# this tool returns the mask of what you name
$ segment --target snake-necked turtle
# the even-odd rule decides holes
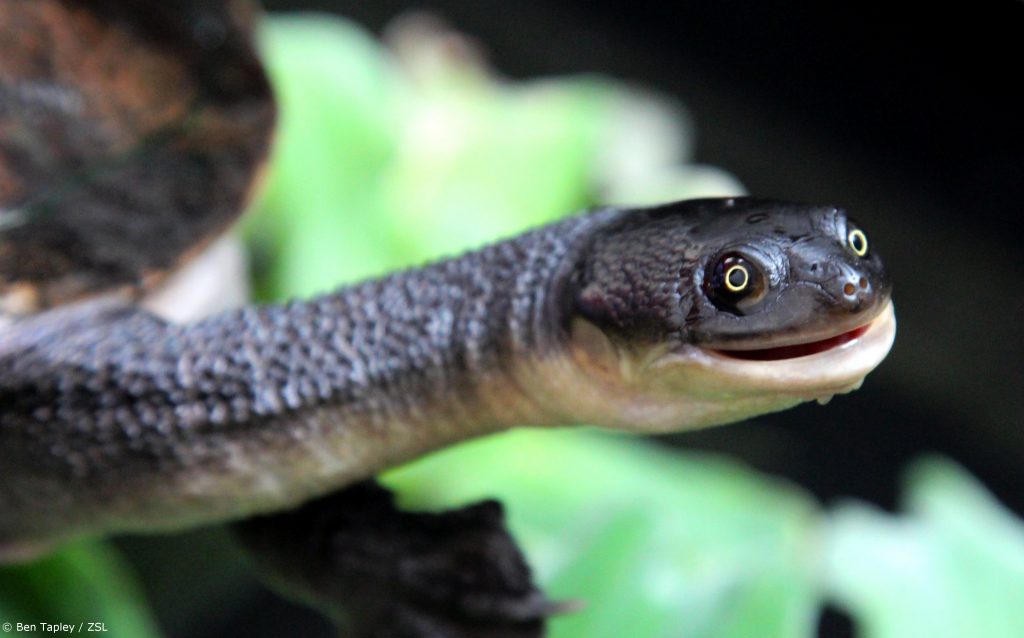
[[[4,51],[0,62],[0,297],[11,323],[0,334],[0,556],[24,555],[81,535],[172,530],[286,511],[442,446],[519,425],[590,424],[637,432],[665,432],[730,422],[855,389],[888,352],[895,332],[888,278],[865,233],[840,208],[747,198],[693,200],[640,209],[599,208],[462,255],[286,305],[250,306],[183,323],[160,317],[138,303],[176,269],[221,234],[241,211],[268,146],[274,111],[269,88],[250,44],[244,3],[136,3],[12,0],[0,12]],[[450,518],[401,520],[442,547],[463,529],[491,539],[501,517],[487,507]],[[263,519],[248,528],[263,550],[326,520],[316,502],[295,514]],[[326,507],[333,526],[361,530],[361,517],[382,509],[375,488],[360,488]],[[528,620],[548,609],[526,582],[514,604],[475,607],[479,615]],[[377,528],[347,537],[354,546],[382,532]]]

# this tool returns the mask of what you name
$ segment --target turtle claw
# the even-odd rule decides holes
[[[532,638],[545,635],[545,618],[579,608],[578,602],[552,602],[534,584],[524,557],[506,528],[503,507],[493,500],[439,513],[406,512],[396,509],[392,493],[370,480],[287,512],[248,520],[234,526],[248,550],[286,591],[336,618],[348,635],[360,638]]]

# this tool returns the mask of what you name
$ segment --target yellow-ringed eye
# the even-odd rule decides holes
[[[725,287],[731,292],[737,293],[745,290],[748,285],[750,280],[750,276],[749,272],[745,266],[738,264],[734,264],[727,269],[724,279]]]
[[[861,258],[866,255],[868,250],[868,242],[865,233],[858,229],[854,229],[848,232],[847,241],[848,245],[852,252]]]
[[[763,299],[768,287],[767,281],[761,266],[753,260],[737,252],[730,252],[716,257],[709,266],[703,284],[705,293],[710,301],[720,309],[735,314],[742,314],[750,310]]]

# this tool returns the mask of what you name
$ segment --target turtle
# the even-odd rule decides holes
[[[300,301],[226,309],[192,321],[168,311],[166,301],[190,270],[224,251],[221,239],[250,200],[269,151],[275,117],[273,94],[252,43],[253,8],[241,0],[121,3],[44,0],[12,0],[0,12],[6,52],[0,63],[0,305],[6,316],[0,339],[0,556],[10,560],[42,553],[72,537],[130,532],[154,533],[229,521],[264,566],[359,635],[470,636],[541,635],[546,617],[568,608],[548,600],[536,586],[495,501],[435,514],[402,512],[374,474],[447,445],[521,425],[590,424],[633,432],[669,432],[726,423],[855,390],[888,353],[896,333],[890,279],[864,231],[841,207],[746,197],[696,199],[638,208],[603,206],[480,248]]]

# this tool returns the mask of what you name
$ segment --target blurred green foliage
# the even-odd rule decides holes
[[[500,497],[541,581],[554,597],[583,599],[585,608],[551,623],[555,638],[813,637],[821,607],[827,602],[849,612],[866,638],[972,636],[1018,638],[1024,631],[1024,547],[1024,526],[959,467],[945,460],[929,459],[912,468],[906,488],[906,514],[897,517],[854,502],[826,511],[799,488],[710,455],[673,453],[638,439],[583,430],[521,431],[468,443],[389,472],[384,478],[410,507],[443,507],[487,497]],[[720,170],[689,164],[689,125],[681,107],[598,76],[519,83],[495,79],[466,45],[426,23],[409,21],[394,32],[390,51],[349,22],[324,17],[272,18],[263,30],[263,49],[282,107],[282,122],[264,194],[245,227],[259,260],[258,292],[264,300],[308,295],[351,281],[469,248],[600,201],[632,202],[740,192],[738,183]],[[135,638],[158,635],[129,573],[106,544],[75,544],[34,565],[0,569],[0,622],[106,622],[112,636]]]
[[[157,638],[159,632],[130,569],[108,544],[95,542],[78,542],[62,549],[57,553],[27,565],[0,568],[0,635],[45,635],[41,623],[73,623],[77,632],[82,623],[99,622],[110,631],[105,635],[130,638]],[[36,631],[7,630],[5,623],[37,624]]]

